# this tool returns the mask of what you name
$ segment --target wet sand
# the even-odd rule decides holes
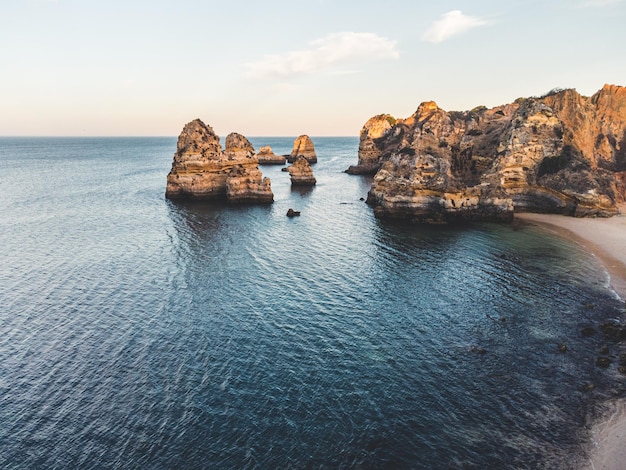
[[[582,219],[564,216],[544,214],[516,214],[516,219],[539,225],[545,229],[575,241],[592,253],[601,261],[609,273],[611,287],[621,299],[626,300],[626,205],[620,206],[621,215],[606,219]],[[584,467],[585,469],[602,470],[626,470],[626,399],[610,404],[611,412],[606,419],[593,425],[591,432],[592,440],[592,448],[588,463]]]

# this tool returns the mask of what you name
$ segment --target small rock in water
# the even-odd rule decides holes
[[[481,355],[486,354],[486,349],[476,345],[475,345],[470,348],[471,353],[472,352]]]
[[[612,341],[620,342],[626,339],[626,326],[622,325],[616,321],[607,321],[600,326],[600,328],[606,338]]]
[[[582,337],[589,337],[595,334],[596,334],[596,330],[592,327],[586,327],[581,330]]]
[[[286,217],[291,217],[300,216],[300,211],[296,211],[291,208],[289,208],[286,215],[288,216]]]
[[[564,343],[560,343],[558,346],[558,350],[563,353],[567,352],[567,345]]]
[[[604,368],[608,368],[611,365],[612,361],[607,357],[598,357],[596,360],[596,366]]]

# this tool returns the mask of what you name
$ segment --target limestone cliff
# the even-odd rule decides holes
[[[308,163],[317,163],[317,156],[315,150],[314,145],[312,141],[308,135],[300,135],[294,142],[293,149],[291,153],[288,157],[288,163],[294,163],[298,156],[302,156],[307,159]]]
[[[397,119],[385,114],[374,117],[367,121],[361,132],[358,165],[348,168],[349,173],[376,174],[368,199],[378,216],[437,222],[473,219],[509,220],[515,211],[549,212],[580,216],[609,216],[617,213],[616,203],[624,201],[626,192],[626,88],[607,85],[591,97],[582,96],[572,89],[552,92],[541,98],[518,99],[513,103],[489,109],[481,106],[466,112],[445,112],[433,102],[422,103],[414,114],[406,119]]]
[[[260,165],[283,165],[286,161],[286,157],[281,155],[281,156],[275,154],[270,146],[262,146],[256,156]]]
[[[197,119],[185,125],[178,139],[178,143],[171,170],[167,176],[166,197],[172,199],[222,199],[235,203],[243,202],[250,203],[273,203],[273,195],[269,178],[263,178],[252,145],[244,136],[234,133],[228,135],[226,139],[226,149],[222,150],[219,138],[210,126]]]
[[[292,186],[312,186],[316,184],[316,179],[313,174],[311,166],[305,157],[299,155],[294,163],[286,169],[289,172]]]

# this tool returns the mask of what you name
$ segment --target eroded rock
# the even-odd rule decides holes
[[[264,146],[259,149],[258,155],[257,153],[256,157],[260,165],[282,165],[286,163],[286,157],[281,155],[280,156],[275,154],[270,146]]]
[[[431,101],[422,103],[413,115],[405,119],[397,119],[387,114],[378,115],[368,120],[361,131],[358,164],[349,168],[348,173],[376,174],[368,199],[378,216],[425,222],[447,222],[461,220],[511,220],[514,212],[526,211],[556,213],[577,216],[610,216],[618,213],[616,204],[626,199],[626,88],[607,85],[591,97],[583,97],[574,90],[555,91],[541,98],[518,99],[513,103],[489,109],[480,107],[464,112],[446,112]]]
[[[288,163],[294,163],[297,157],[301,156],[305,158],[310,163],[317,163],[317,156],[315,150],[314,145],[312,141],[308,135],[300,135],[294,142],[293,149],[291,153],[288,157]]]
[[[185,126],[178,139],[178,143],[171,170],[167,177],[166,197],[170,199],[221,199],[235,203],[273,203],[273,195],[269,178],[263,178],[252,145],[244,136],[234,133],[228,135],[226,139],[226,150],[222,150],[219,138],[211,128],[198,118]]]
[[[289,172],[292,186],[312,186],[316,184],[316,179],[313,174],[311,166],[305,157],[299,156],[291,166],[287,167],[287,171]]]

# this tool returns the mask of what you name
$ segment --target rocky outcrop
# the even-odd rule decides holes
[[[316,179],[313,174],[311,166],[305,157],[299,155],[292,166],[287,167],[287,171],[289,172],[292,186],[312,186],[316,184]]]
[[[286,157],[281,155],[275,155],[271,147],[269,146],[262,146],[256,156],[260,165],[282,165],[286,163]]]
[[[178,139],[178,143],[171,170],[167,176],[166,197],[170,199],[221,199],[234,203],[273,203],[273,195],[269,178],[263,178],[252,145],[244,136],[236,133],[229,134],[226,139],[226,149],[222,150],[219,137],[215,134],[212,128],[197,118],[185,126]]]
[[[414,114],[406,119],[397,119],[385,114],[376,116],[367,121],[361,132],[358,164],[348,169],[349,173],[376,174],[368,199],[378,216],[429,222],[447,222],[459,220],[510,220],[516,211],[548,212],[579,216],[610,216],[617,213],[616,204],[626,199],[626,88],[607,85],[591,97],[582,96],[572,89],[554,91],[540,98],[517,99],[514,103],[489,109],[481,106],[466,112],[445,112],[433,102],[422,103]]]
[[[237,133],[230,133],[225,140],[225,146],[224,155],[230,160],[235,160],[254,161],[255,150],[254,148],[245,136]]]
[[[382,218],[391,218],[420,223],[443,223],[486,220],[501,221],[512,221],[514,212],[513,202],[504,192],[481,186],[466,188],[458,185],[450,170],[449,164],[444,160],[428,155],[414,155],[410,156],[394,156],[384,163],[375,176],[372,188],[368,194],[367,203],[374,206],[375,216]]]
[[[251,167],[239,164],[234,166],[229,172],[226,182],[226,199],[232,203],[273,203],[273,196],[269,178],[264,178],[258,167]]]
[[[297,157],[301,156],[305,158],[310,163],[317,163],[317,156],[315,150],[314,145],[312,141],[308,135],[301,135],[294,141],[294,145],[291,153],[287,158],[289,163],[294,163]]]
[[[367,174],[374,175],[380,168],[382,161],[382,151],[377,144],[389,136],[390,132],[397,121],[394,117],[388,114],[382,114],[373,117],[368,120],[360,132],[360,139],[358,155],[359,160],[357,165],[350,166],[346,172],[350,174]]]

